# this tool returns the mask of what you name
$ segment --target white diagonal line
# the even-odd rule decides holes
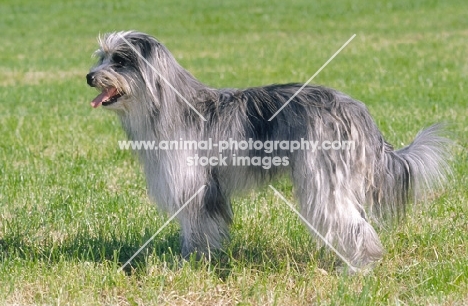
[[[327,65],[342,51],[354,38],[357,34],[353,34],[348,40],[348,41],[343,44],[341,48],[336,51],[320,68],[306,83],[304,83],[302,87],[285,103],[283,105],[276,113],[272,115],[272,117],[267,121],[270,121],[280,113],[290,102],[298,94],[302,91],[304,87],[308,85]]]
[[[291,210],[295,212],[304,223],[322,240],[332,251],[336,253],[336,255],[348,265],[350,269],[354,272],[358,271],[359,269],[355,267],[347,260],[345,256],[340,253],[336,248],[334,248],[332,244],[327,241],[327,239],[318,232],[301,214],[301,213],[296,210],[293,205],[288,202],[280,192],[271,185],[268,186],[275,192],[275,194],[278,196],[289,206]]]
[[[158,70],[150,63],[131,45],[129,41],[124,38],[124,36],[119,33],[118,34],[122,40],[127,43],[130,48],[145,62],[159,77],[163,79],[170,88],[195,112],[201,117],[203,121],[207,121],[207,119],[199,112],[198,112],[192,104],[188,102],[186,98],[173,86],[172,85],[162,74],[160,74]]]
[[[146,246],[171,222],[195,197],[196,196],[207,186],[203,185],[193,196],[188,199],[184,205],[179,208],[165,223],[161,226],[155,234],[138,249],[132,257],[125,262],[125,264],[118,269],[118,272],[122,271]]]

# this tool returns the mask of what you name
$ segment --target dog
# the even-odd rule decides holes
[[[423,192],[441,186],[447,175],[449,152],[447,148],[449,140],[442,135],[443,126],[436,124],[420,132],[411,144],[397,151],[383,137],[364,104],[336,90],[321,86],[292,83],[243,89],[217,89],[206,86],[181,67],[165,46],[150,35],[134,31],[110,33],[99,37],[98,61],[86,76],[88,85],[97,88],[100,93],[90,104],[95,108],[101,106],[116,113],[130,141],[150,141],[160,145],[181,143],[185,141],[224,144],[223,151],[193,146],[170,150],[155,149],[135,150],[143,167],[147,182],[148,195],[163,209],[170,213],[177,212],[189,198],[191,202],[177,215],[181,228],[181,241],[182,255],[210,256],[210,252],[222,249],[223,244],[229,237],[229,226],[233,218],[231,198],[252,188],[264,185],[283,175],[291,179],[302,216],[316,229],[319,234],[355,267],[360,268],[371,266],[383,257],[384,249],[371,222],[390,218],[399,220],[404,215],[407,204],[421,199]],[[292,150],[292,144],[312,142],[338,144],[345,140],[356,145],[350,150],[341,149],[315,150],[308,148]],[[202,192],[195,193],[204,185]]]

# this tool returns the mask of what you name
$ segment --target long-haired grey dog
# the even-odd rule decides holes
[[[419,133],[413,143],[403,149],[395,150],[384,139],[363,103],[335,90],[319,86],[305,86],[280,113],[268,121],[300,88],[300,84],[273,85],[246,89],[213,89],[201,83],[179,65],[167,49],[153,37],[139,32],[117,32],[100,37],[99,61],[87,76],[87,83],[101,92],[91,103],[93,107],[102,106],[117,113],[129,138],[134,141],[205,141],[211,138],[214,143],[224,140],[287,141],[304,139],[318,141],[352,141],[355,145],[354,150],[275,150],[270,153],[260,150],[242,150],[231,146],[224,165],[188,166],[187,161],[196,154],[200,156],[217,156],[219,152],[192,148],[185,150],[139,150],[138,154],[143,165],[150,197],[168,212],[175,212],[204,185],[207,185],[178,216],[182,230],[182,252],[185,256],[192,253],[205,254],[222,247],[222,243],[228,236],[228,227],[232,220],[231,197],[235,194],[265,183],[282,174],[288,175],[293,182],[301,213],[354,267],[362,267],[373,263],[383,257],[383,247],[368,217],[399,216],[404,211],[405,203],[419,199],[422,189],[434,187],[444,180],[447,155],[447,139],[439,136],[440,126],[433,126]],[[267,169],[261,166],[233,166],[235,156],[280,157],[289,161]]]

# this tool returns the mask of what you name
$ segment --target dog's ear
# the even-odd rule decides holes
[[[128,39],[129,43],[131,43],[134,48],[139,52],[142,57],[146,59],[150,59],[154,56],[154,52],[156,51],[160,44],[156,39],[149,35],[141,33],[135,33]]]

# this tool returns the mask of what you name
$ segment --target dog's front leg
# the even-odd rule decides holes
[[[182,255],[186,258],[193,253],[197,254],[197,258],[201,258],[202,256],[209,257],[212,252],[222,248],[222,243],[229,238],[229,226],[232,221],[232,212],[229,199],[221,189],[215,175],[210,172],[204,191],[191,202],[181,213],[179,219],[181,225]]]

